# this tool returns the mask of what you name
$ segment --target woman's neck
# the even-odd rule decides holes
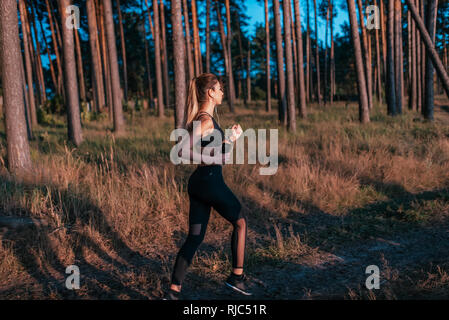
[[[204,111],[208,113],[209,113],[212,117],[214,112],[215,106],[215,104],[208,102],[210,103],[206,103],[200,107],[199,112],[203,112]]]

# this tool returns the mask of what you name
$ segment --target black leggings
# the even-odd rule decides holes
[[[225,183],[222,174],[222,165],[208,165],[206,166],[199,166],[191,175],[188,182],[188,192],[190,201],[189,220],[189,233],[185,242],[177,256],[172,275],[172,284],[181,285],[186,273],[187,269],[191,264],[194,254],[204,238],[212,207],[222,216],[234,226],[231,238],[232,264],[233,268],[243,268],[246,241],[247,229],[246,217],[242,214],[240,201],[237,198]]]

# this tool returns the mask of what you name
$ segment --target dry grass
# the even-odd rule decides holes
[[[79,149],[67,144],[64,128],[40,127],[35,130],[37,140],[32,142],[32,156],[36,171],[34,176],[20,182],[9,177],[3,165],[0,174],[0,211],[2,215],[20,215],[46,219],[51,223],[47,228],[30,231],[4,232],[0,244],[0,296],[13,298],[19,283],[29,287],[39,284],[35,293],[20,293],[23,298],[43,297],[62,298],[151,298],[159,295],[169,278],[174,258],[187,233],[188,211],[187,180],[194,166],[174,166],[169,162],[171,118],[159,122],[153,115],[131,118],[126,137],[115,139],[109,132],[110,125],[106,121],[86,123],[83,131],[86,140]],[[379,107],[372,112],[372,122],[363,126],[358,123],[355,105],[337,104],[326,109],[312,106],[307,121],[299,120],[296,136],[282,129],[279,133],[279,169],[274,176],[258,175],[258,165],[233,165],[224,167],[225,180],[241,200],[245,211],[250,220],[247,260],[248,270],[256,270],[261,261],[276,266],[290,260],[311,266],[322,257],[322,251],[350,246],[356,241],[399,232],[445,219],[449,212],[449,128],[438,117],[435,123],[412,121],[419,116],[406,110],[402,117],[390,118]],[[197,253],[190,273],[219,281],[230,269],[229,235],[232,227],[215,213],[211,218],[202,250]],[[222,128],[237,122],[244,128],[276,128],[276,114],[258,113],[253,109],[239,108],[235,116],[225,115],[220,111]],[[85,279],[87,289],[68,293],[62,286],[65,277],[64,267],[71,264],[85,265],[89,272]],[[0,165],[5,163],[5,139],[0,135]],[[421,283],[424,291],[434,286],[432,279]]]

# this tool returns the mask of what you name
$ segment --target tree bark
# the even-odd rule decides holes
[[[387,106],[388,115],[394,116],[396,113],[396,101],[395,78],[395,71],[394,46],[394,12],[395,0],[388,0],[388,11],[387,9],[388,16],[387,23],[388,21],[387,42],[387,62],[388,84],[388,97],[387,101],[388,107]]]
[[[310,17],[309,4],[309,0],[306,0],[307,8],[307,24],[306,45],[306,99],[307,103],[309,103],[311,98],[310,91],[310,78],[311,80],[310,71],[311,71],[310,64],[311,64],[310,57],[311,52],[310,45]]]
[[[227,50],[229,62],[229,86],[232,103],[230,103],[234,106],[235,103],[235,94],[234,75],[233,70],[231,45],[232,39],[231,19],[230,16],[230,7],[229,0],[225,0],[226,10],[226,15],[227,29],[226,33],[227,37],[226,36],[227,42]],[[234,112],[234,108],[235,107],[232,107],[232,112]]]
[[[104,90],[104,86],[101,68],[101,62],[98,58],[99,54],[98,42],[98,33],[96,13],[94,0],[87,0],[86,3],[88,21],[89,35],[90,48],[91,54],[91,58],[93,70],[92,69],[93,89],[96,103],[97,113],[104,108],[105,102]]]
[[[128,83],[127,68],[126,47],[124,33],[123,27],[123,23],[121,9],[120,0],[116,0],[116,3],[118,12],[119,24],[120,36],[121,46],[123,65],[123,69],[124,91],[124,99],[127,103],[128,101]]]
[[[188,65],[189,77],[189,81],[195,77],[194,67],[194,63],[192,53],[191,40],[190,33],[189,12],[187,4],[187,0],[183,0],[184,18],[185,29],[186,37],[186,42],[187,46],[186,47],[187,51]]]
[[[278,97],[279,121],[283,126],[287,126],[287,101],[285,85],[284,61],[283,52],[283,47],[282,43],[283,41],[282,37],[282,33],[280,21],[280,11],[279,0],[273,0],[273,11],[275,23],[276,48],[277,52],[277,60],[278,82]]]
[[[427,55],[426,63],[425,82],[425,95],[424,104],[422,110],[423,117],[427,120],[434,120],[434,83],[433,79],[434,75],[434,70],[431,58]],[[429,0],[427,4],[427,29],[433,45],[435,44],[436,23],[438,0]]]
[[[206,0],[206,72],[209,73],[210,73],[210,0]]]
[[[61,61],[61,60],[59,52],[60,45],[58,48],[58,43],[56,39],[56,35],[55,30],[53,23],[52,12],[49,2],[49,0],[45,0],[48,16],[50,18],[48,18],[50,26],[52,38],[52,40],[54,47],[58,72],[58,89],[57,87],[58,94],[62,95],[62,90],[63,86],[62,82],[63,76]]]
[[[269,21],[269,15],[268,0],[264,0],[265,18],[265,25],[266,47],[266,87],[267,93],[266,106],[266,110],[267,112],[271,112],[271,80],[270,47],[270,42]]]
[[[76,146],[80,145],[83,140],[80,117],[80,108],[78,92],[78,87],[76,71],[76,66],[73,29],[67,28],[65,24],[69,16],[65,9],[71,4],[70,0],[62,0],[59,2],[60,6],[60,11],[61,19],[64,25],[63,29],[62,27],[63,39],[64,72],[65,79],[67,112],[68,122],[68,137]]]
[[[401,0],[395,0],[395,56],[396,78],[396,87],[395,85],[396,93],[396,103],[395,114],[402,114],[402,104],[403,96],[402,92],[403,80],[403,66],[402,43],[402,23],[401,16],[402,16]]]
[[[165,104],[167,107],[170,106],[170,86],[168,68],[168,56],[166,36],[165,23],[165,6],[164,8],[163,0],[160,0],[160,11],[161,23],[162,45],[161,43],[162,51],[161,57],[162,63],[163,73],[165,100]]]
[[[228,81],[228,85],[226,86],[227,90],[227,99],[229,106],[230,112],[234,112],[234,108],[231,90],[231,81],[232,81],[230,73],[230,65],[231,61],[230,61],[228,53],[228,49],[226,41],[226,37],[222,20],[220,8],[220,2],[216,0],[215,5],[218,21],[219,31],[223,49],[223,54],[225,62],[226,73]]]
[[[317,17],[316,0],[313,0],[314,2],[315,23],[315,34],[316,48],[315,59],[317,79],[317,99],[320,106],[322,105],[321,93],[320,76],[320,71],[319,52],[318,32],[317,23]]]
[[[370,121],[369,116],[368,100],[366,86],[363,63],[361,47],[359,35],[355,4],[353,0],[347,0],[349,15],[351,30],[352,39],[354,47],[355,58],[356,66],[356,71],[358,88],[359,100],[359,119],[361,123],[367,123]]]
[[[121,91],[117,54],[112,8],[111,0],[103,0],[105,21],[106,36],[108,51],[108,59],[110,70],[110,75],[112,94],[113,110],[113,114],[114,132],[118,135],[124,134],[125,125],[123,116]]]
[[[283,0],[283,9],[285,45],[286,61],[287,83],[287,90],[288,112],[288,130],[292,132],[296,132],[296,108],[295,103],[294,80],[294,72],[293,67],[291,29],[291,0]]]
[[[247,96],[248,102],[251,102],[251,44],[250,40],[248,44],[247,63],[247,78],[246,76],[247,84]]]
[[[410,40],[411,62],[411,73],[410,82],[409,105],[409,109],[411,110],[415,110],[416,112],[417,106],[416,100],[417,90],[417,80],[416,82],[417,77],[416,72],[417,72],[416,65],[416,31],[415,24],[411,17],[410,10],[407,12],[410,14],[411,34]]]
[[[161,64],[160,36],[160,32],[159,13],[157,0],[153,0],[154,29],[155,61],[156,76],[157,98],[158,104],[157,113],[158,117],[164,117],[164,111],[163,90]]]
[[[22,28],[22,33],[24,45],[25,69],[26,80],[28,88],[27,90],[28,94],[28,99],[29,107],[31,115],[31,122],[33,127],[37,125],[37,121],[36,106],[35,101],[33,80],[31,60],[30,53],[30,45],[31,45],[26,28],[27,21],[26,20],[26,10],[24,0],[19,0],[19,6],[20,16]]]
[[[372,83],[371,78],[372,80],[371,60],[369,56],[369,50],[368,43],[367,34],[364,21],[364,10],[363,5],[361,0],[357,0],[360,24],[362,35],[362,47],[364,58],[364,64],[366,80],[367,89],[368,105],[369,109],[372,109]]]
[[[83,65],[82,59],[81,48],[79,37],[79,33],[77,29],[74,29],[75,41],[75,47],[76,49],[77,61],[78,77],[79,81],[80,95],[81,101],[86,101],[86,94],[84,78]]]
[[[197,7],[196,0],[191,0],[192,12],[193,35],[194,46],[195,68],[195,75],[198,76],[201,74],[201,61],[200,44],[199,35],[198,24],[197,11]]]
[[[299,89],[298,93],[299,93],[298,99],[299,103],[299,114],[300,118],[306,118],[307,114],[306,97],[305,93],[304,80],[304,72],[303,49],[303,45],[301,25],[301,21],[299,0],[294,0],[295,19],[296,25],[297,43],[298,43],[297,47],[298,53],[297,52],[298,60],[298,73],[299,77],[298,81]]]
[[[382,103],[382,92],[381,71],[380,52],[379,35],[379,31],[377,28],[375,31],[376,52],[376,64],[377,72],[376,76],[377,84],[377,99],[379,104],[381,105]],[[377,0],[374,0],[374,5],[377,6]]]
[[[173,33],[173,47],[177,49],[173,51],[174,59],[174,70],[175,92],[175,106],[174,110],[175,114],[175,128],[184,128],[185,124],[184,114],[186,98],[185,63],[185,42],[183,33],[182,18],[181,0],[171,0],[171,14]]]
[[[419,31],[421,35],[427,51],[433,63],[433,65],[439,76],[441,80],[447,96],[449,97],[449,77],[440,59],[438,54],[435,49],[429,34],[425,28],[424,24],[422,20],[419,16],[415,7],[411,0],[406,0],[410,11],[411,11],[412,16],[416,23]]]
[[[26,128],[25,109],[23,99],[22,78],[20,73],[17,69],[21,64],[21,52],[18,28],[17,5],[17,0],[2,0],[0,3],[0,59],[2,75],[3,98],[5,113],[5,126],[7,149],[8,168],[11,173],[17,176],[22,176],[31,170],[32,166]]]

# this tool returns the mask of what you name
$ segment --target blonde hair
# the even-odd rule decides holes
[[[203,73],[196,77],[190,80],[188,93],[186,101],[185,115],[184,116],[185,121],[184,128],[190,131],[192,130],[193,122],[197,116],[199,112],[199,108],[202,103],[207,102],[208,98],[207,94],[208,90],[213,88],[218,81],[223,88],[222,82],[215,74],[209,73]]]

